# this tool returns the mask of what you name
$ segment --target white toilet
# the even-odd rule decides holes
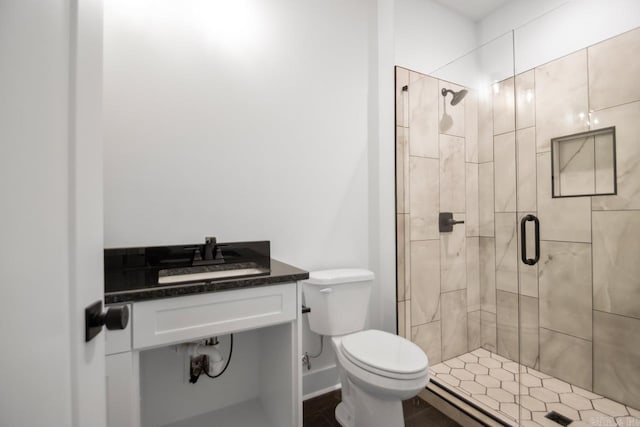
[[[335,410],[336,418],[343,427],[404,427],[402,401],[417,395],[428,384],[428,360],[426,354],[415,344],[399,336],[378,330],[362,330],[367,316],[373,273],[363,269],[338,269],[312,272],[308,280],[302,282],[306,305],[310,307],[309,320],[311,330],[318,334],[330,336],[337,359],[342,387],[342,401]]]

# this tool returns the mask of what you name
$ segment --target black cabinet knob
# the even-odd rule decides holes
[[[92,340],[102,329],[104,325],[110,330],[121,330],[127,327],[129,320],[129,306],[109,307],[106,312],[102,313],[102,301],[97,301],[85,309],[85,342]]]

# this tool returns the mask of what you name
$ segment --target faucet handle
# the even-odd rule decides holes
[[[223,262],[224,260],[221,249],[217,244],[217,240],[216,237],[205,237],[204,255],[204,259],[209,261],[214,260],[221,261]]]

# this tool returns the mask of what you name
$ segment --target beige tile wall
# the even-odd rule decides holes
[[[455,106],[450,105],[451,95],[443,98],[440,91],[444,88],[460,90],[462,86],[396,67],[396,172],[398,333],[413,340],[425,350],[432,364],[457,356],[480,347],[481,338],[480,251],[480,234],[478,162],[478,96],[470,90],[464,100]],[[464,220],[465,224],[455,226],[453,233],[440,233],[438,229],[438,215],[440,211],[453,212],[456,220]]]
[[[480,346],[567,381],[640,409],[640,178],[640,60],[640,28],[543,65],[493,85],[484,97],[471,90],[463,102],[453,107],[438,92],[444,87],[458,90],[462,87],[400,68],[396,69],[398,276],[398,331],[424,348],[433,364]],[[615,125],[618,195],[590,197],[551,198],[550,138]],[[536,266],[525,266],[520,260],[520,219],[529,212],[540,217],[542,258]],[[446,236],[437,231],[437,216],[439,211],[452,211],[467,223]],[[528,240],[527,256],[533,257],[533,239]]]

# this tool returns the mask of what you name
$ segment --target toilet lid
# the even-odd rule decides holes
[[[428,359],[424,352],[415,344],[399,336],[377,330],[367,330],[345,336],[342,340],[342,348],[345,353],[354,362],[359,364],[364,368],[369,367],[389,373],[406,374],[415,374],[426,370],[428,366]]]

